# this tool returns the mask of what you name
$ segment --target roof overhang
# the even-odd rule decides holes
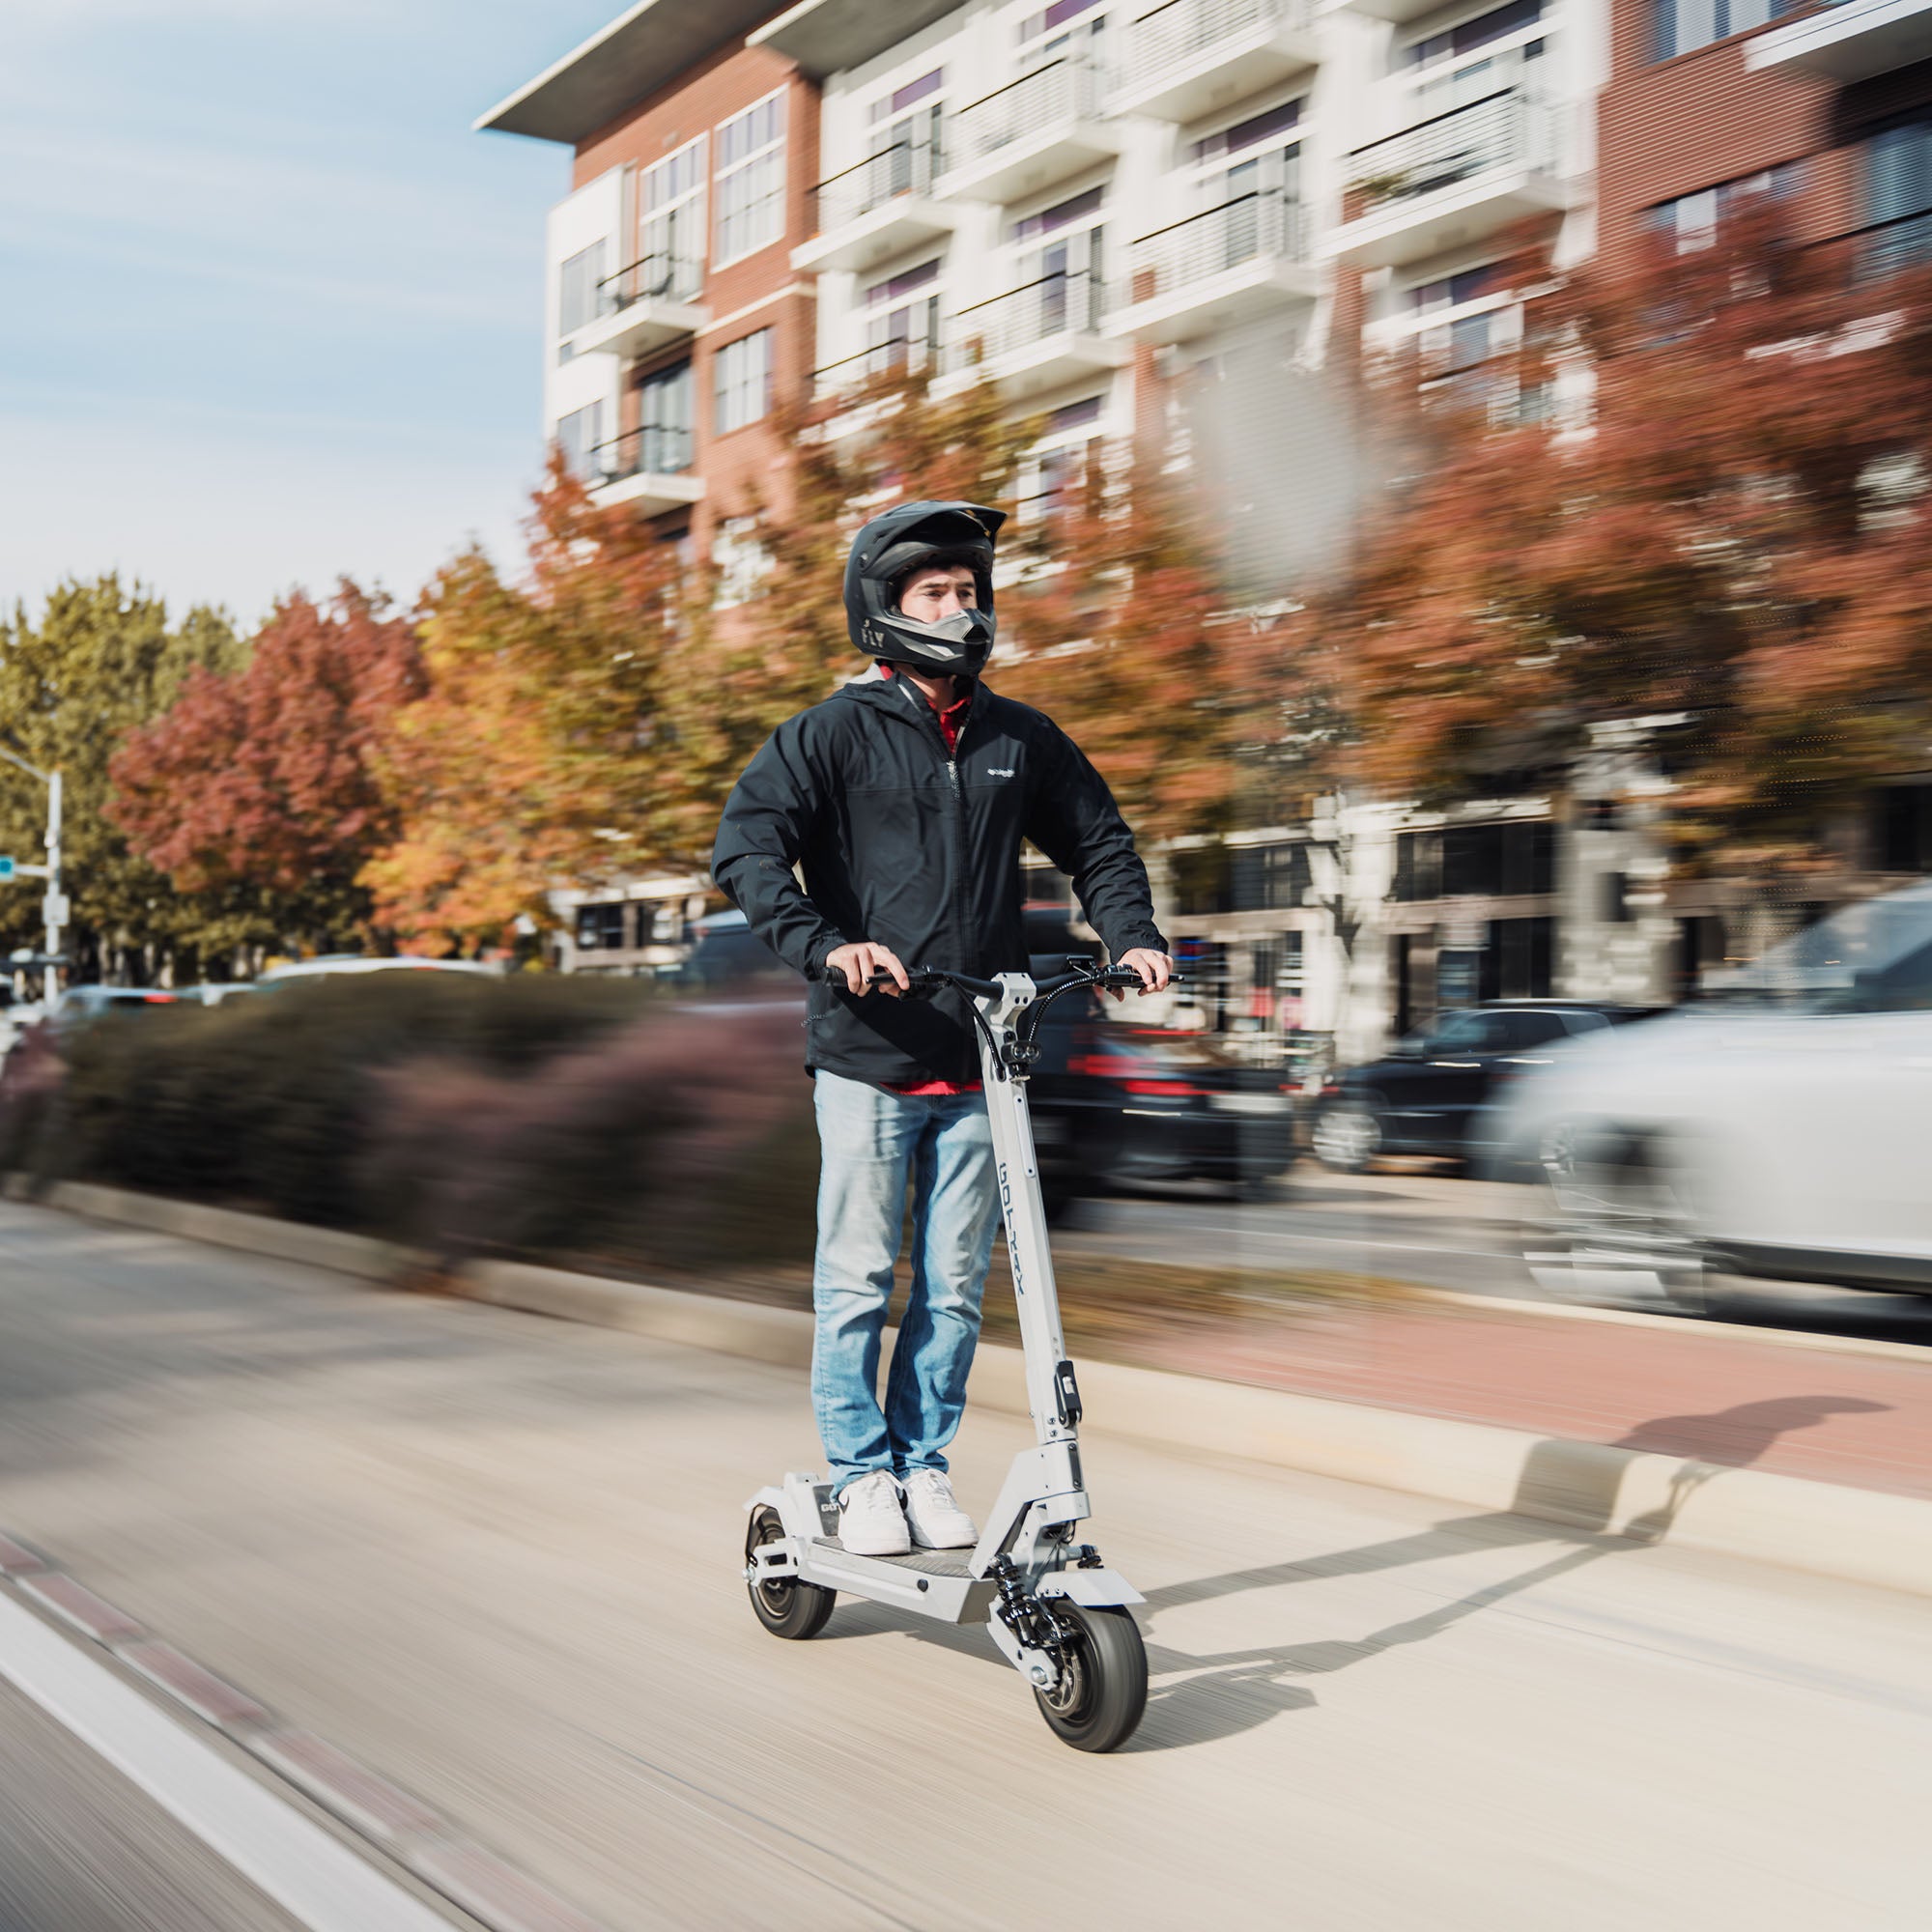
[[[1823,7],[1786,25],[1756,36],[1747,43],[1747,65],[1751,71],[1795,67],[1848,84],[1932,57],[1932,0],[1843,0],[1843,4]]]
[[[749,37],[752,42],[789,57],[815,81],[860,66],[964,5],[966,0],[802,0]]]
[[[472,128],[510,132],[575,146],[719,49],[744,36],[773,14],[773,0],[638,0],[615,19],[478,118]]]

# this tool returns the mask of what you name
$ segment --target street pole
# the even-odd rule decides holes
[[[44,1004],[50,1014],[57,998],[57,970],[52,961],[59,956],[65,903],[62,894],[62,867],[61,854],[63,789],[62,773],[56,768],[48,777],[48,812],[46,838],[47,889],[43,908],[45,930]]]

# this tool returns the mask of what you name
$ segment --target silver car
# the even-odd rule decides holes
[[[1710,1272],[1932,1293],[1932,1188],[1926,1163],[1932,1141],[1932,882],[1844,908],[1707,989],[1707,997],[1672,1015],[1576,1043],[1504,1092],[1493,1123],[1504,1173],[1535,1175],[1541,1203],[1525,1241],[1525,1258],[1541,1286],[1588,1298],[1665,1295],[1695,1302]]]

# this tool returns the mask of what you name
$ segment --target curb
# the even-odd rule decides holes
[[[1551,1521],[1573,1530],[1693,1548],[1932,1597],[1932,1500],[1538,1435],[1519,1430],[1117,1364],[1091,1361],[1079,1370],[1090,1428],[1186,1453],[1236,1458]],[[812,1322],[810,1314],[519,1263],[481,1263],[440,1284],[459,1297],[791,1368],[810,1365]],[[58,1183],[43,1200],[70,1212],[294,1260],[393,1285],[423,1258],[365,1237],[91,1185]],[[983,1408],[1029,1415],[1021,1351],[990,1343],[979,1349],[968,1392]],[[1755,1338],[1761,1331],[1629,1315],[1621,1319]],[[1430,1298],[1479,1309],[1538,1307],[1436,1292]],[[1561,1305],[1542,1311],[1576,1320],[1592,1313]],[[1857,1352],[1902,1350],[1904,1345],[1860,1344]]]
[[[275,1777],[298,1788],[345,1825],[493,1932],[605,1932],[602,1927],[462,1834],[439,1813],[313,1734],[279,1720],[268,1707],[208,1671],[31,1547],[0,1531],[0,1578],[142,1678],[170,1707],[217,1731]]]

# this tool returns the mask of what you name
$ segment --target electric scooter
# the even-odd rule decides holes
[[[1012,973],[986,980],[932,968],[908,969],[915,998],[950,984],[968,995],[978,1035],[1037,1445],[1015,1456],[978,1545],[970,1550],[915,1549],[898,1557],[863,1556],[842,1548],[831,1484],[798,1472],[751,1498],[744,1573],[753,1607],[765,1629],[781,1637],[805,1640],[821,1631],[840,1591],[951,1624],[987,1623],[994,1643],[1031,1685],[1047,1725],[1074,1748],[1104,1753],[1127,1741],[1143,1718],[1149,1683],[1145,1647],[1129,1606],[1146,1600],[1073,1533],[1090,1513],[1079,1455],[1080,1392],[1063,1336],[1026,1092],[1040,1014],[1052,1000],[1076,989],[1139,989],[1135,972],[1069,956],[1066,972],[1037,981]]]

